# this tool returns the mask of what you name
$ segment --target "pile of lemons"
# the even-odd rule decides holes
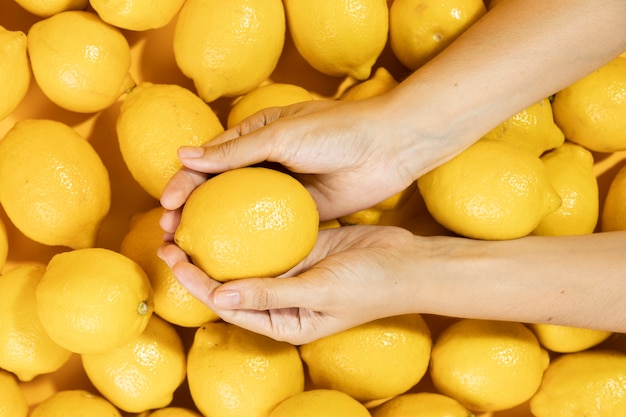
[[[312,100],[363,100],[392,90],[405,75],[423,65],[487,12],[490,5],[480,0],[368,0],[308,2],[304,0],[68,1],[0,0],[0,205],[0,416],[283,417],[359,416],[363,417],[506,416],[509,410],[537,417],[622,416],[626,405],[626,348],[623,335],[561,326],[440,317],[414,314],[377,320],[301,346],[276,341],[221,321],[208,307],[181,286],[155,252],[163,240],[158,199],[169,178],[181,167],[175,152],[182,145],[202,145],[260,109]],[[626,168],[620,160],[626,148],[626,54],[580,80],[511,117],[453,159],[418,179],[411,187],[367,209],[323,223],[305,187],[283,171],[252,166],[209,178],[190,199],[175,239],[197,264],[224,281],[238,277],[281,274],[312,251],[319,229],[364,224],[396,224],[422,234],[444,234],[491,240],[513,239],[528,235],[575,235],[626,230]],[[619,161],[603,172],[605,188],[599,183],[598,164],[611,158]],[[80,378],[66,373],[77,360]],[[53,385],[41,394],[36,389],[47,381]]]

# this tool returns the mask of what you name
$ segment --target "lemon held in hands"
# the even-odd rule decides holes
[[[319,216],[313,198],[302,184],[288,174],[272,169],[257,167],[246,167],[225,172],[208,180],[193,191],[183,208],[180,224],[174,238],[178,246],[189,255],[193,263],[213,278],[222,282],[240,278],[274,276],[285,272],[302,260],[313,249],[318,233]]]

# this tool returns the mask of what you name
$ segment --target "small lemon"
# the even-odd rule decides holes
[[[90,4],[104,22],[120,28],[136,31],[143,31],[160,28],[166,26],[177,15],[185,0],[117,0],[113,1],[109,0],[89,0]]]
[[[597,345],[610,337],[612,333],[607,331],[549,324],[540,323],[536,324],[529,324],[530,329],[534,332],[542,346],[551,351],[559,353],[571,353],[585,350]]]
[[[342,226],[338,219],[329,219],[331,220],[320,221],[319,225],[319,229],[321,230],[328,229],[337,228]]]
[[[75,353],[89,353],[106,351],[123,345],[138,335],[144,330],[153,311],[152,295],[148,277],[138,264],[126,257],[109,249],[97,248],[87,248],[63,252],[53,256],[49,263],[36,291],[37,303],[37,312],[45,330],[58,344]]]
[[[429,212],[444,227],[460,235],[477,239],[496,240],[517,238],[529,234],[539,223],[542,218],[559,207],[560,199],[550,182],[543,164],[540,159],[529,151],[514,144],[495,140],[480,140],[454,158],[424,175],[416,181]]]
[[[280,171],[258,167],[245,167],[224,172],[207,180],[192,192],[182,211],[181,220],[174,238],[175,242],[190,256],[192,261],[214,279],[224,281],[241,278],[275,276],[287,271],[303,259],[313,248],[318,234],[319,218],[315,202],[306,188],[294,178]]]
[[[131,61],[129,43],[118,29],[103,22],[96,14],[82,11],[66,11],[34,23],[28,33],[28,51],[35,80],[43,92],[52,102],[65,109],[76,112],[85,113],[97,112],[110,106],[135,84],[129,72]]]
[[[82,389],[76,389],[74,390],[64,390],[56,392],[35,407],[29,417],[65,417],[69,416],[76,417],[123,417],[118,409],[108,401],[101,396]]]
[[[550,99],[546,98],[519,112],[496,127],[484,136],[484,138],[511,142],[527,148],[536,155],[540,156],[545,152],[561,146],[564,142],[565,138],[563,133],[554,121]]]
[[[15,376],[6,371],[0,369],[0,417],[27,417],[29,413],[29,407],[24,393],[16,381]]]
[[[593,168],[594,164],[594,159],[591,152],[579,145],[568,142],[549,152],[541,157],[547,172],[550,182],[561,198],[561,204],[558,209],[546,215],[539,223],[532,233],[536,235],[577,235],[593,233],[598,220],[599,212],[599,205],[598,182]]]
[[[598,69],[555,94],[552,104],[555,121],[564,133],[566,138],[592,151],[603,152],[611,152],[626,150],[626,99],[626,58],[618,57]]]
[[[244,94],[261,85],[270,75],[276,67],[284,46],[286,25],[284,8],[281,0],[186,0],[180,11],[175,28],[173,43],[174,54],[177,65],[186,76],[192,79],[200,97],[206,101],[211,102],[223,96],[232,97]]]
[[[384,399],[398,395],[406,391],[419,382],[426,373],[430,356],[431,343],[430,330],[420,315],[412,314],[379,319],[300,346],[300,354],[306,365],[312,385],[317,388],[334,389],[345,393],[359,401],[364,402]]]
[[[266,417],[274,407],[284,400],[304,390],[304,369],[296,347],[224,322],[206,323],[197,330],[187,358],[187,375],[190,393],[195,404],[200,412],[206,416],[235,417]]]
[[[543,373],[549,363],[548,353],[540,345],[533,332],[521,323],[470,319],[462,319],[445,328],[434,343],[431,356],[430,373],[433,383],[440,393],[452,397],[469,409],[475,411],[497,411],[514,407],[530,399],[541,383]]]
[[[0,96],[2,99],[0,102],[0,121],[4,119],[17,108],[24,98],[29,88],[31,80],[31,72],[30,65],[27,53],[27,37],[25,33],[21,31],[11,31],[0,26]]]
[[[37,16],[46,18],[65,11],[76,10],[84,10],[89,4],[89,0],[15,0],[16,3],[29,12]]]
[[[601,217],[601,228],[603,232],[623,230],[626,230],[626,166],[623,166],[618,172],[611,182],[605,199]]]
[[[377,407],[371,413],[372,417],[471,417],[474,415],[457,401],[450,397],[437,393],[423,392],[415,393],[411,392],[397,396]]]
[[[227,122],[227,127],[230,128],[240,123],[242,120],[263,109],[276,106],[286,106],[292,104],[313,100],[314,96],[306,89],[298,85],[285,83],[271,83],[259,87],[245,94],[235,102],[228,115]]]
[[[378,224],[382,216],[382,211],[379,209],[371,207],[372,208],[363,209],[353,213],[343,216],[338,219],[342,225],[347,225],[366,224],[371,225]]]
[[[171,402],[175,391],[185,379],[186,371],[186,353],[181,339],[173,326],[157,316],[153,315],[142,333],[123,346],[98,353],[86,353],[81,355],[82,364],[89,379],[100,393],[113,404],[126,412],[136,413],[168,406]]]
[[[6,227],[1,218],[0,220],[0,272],[1,272],[7,260],[9,248],[9,241]]]
[[[398,85],[398,81],[393,76],[385,67],[378,67],[375,71],[373,76],[366,80],[352,86],[342,93],[339,98],[340,100],[351,101],[362,100],[380,95],[391,90]]]
[[[394,0],[390,7],[389,28],[390,45],[394,54],[403,65],[412,70],[419,68],[439,53],[486,13],[486,8],[483,0]]]
[[[290,33],[297,51],[314,68],[324,74],[337,77],[350,76],[360,81],[369,78],[372,67],[382,52],[387,41],[389,22],[388,16],[389,12],[386,0],[323,0],[315,2],[315,7],[311,7],[311,2],[304,0],[285,0],[285,9]]]
[[[331,416],[352,417],[371,417],[370,413],[364,405],[348,395],[340,391],[324,389],[312,389],[294,395],[288,398],[279,404],[269,413],[268,417],[327,417]]]
[[[74,248],[92,247],[95,243],[99,227],[110,208],[110,185],[107,169],[92,146],[74,130],[63,123],[51,120],[26,119],[17,122],[0,142],[0,202],[14,225],[29,238],[42,244],[67,246]]]
[[[562,355],[553,360],[544,375],[542,383],[535,395],[530,400],[530,409],[534,417],[569,417],[574,416],[597,417],[622,417],[626,408],[626,354],[620,352],[607,350],[588,350],[582,352],[570,353]]]
[[[134,179],[155,199],[159,199],[163,189],[171,177],[182,165],[177,156],[177,151],[180,146],[201,146],[212,139],[224,129],[216,114],[203,100],[189,90],[174,84],[155,84],[144,81],[128,93],[122,104],[116,123],[116,130],[121,153],[124,160]]]
[[[181,407],[165,407],[151,412],[145,417],[202,417],[201,414],[189,409]]]

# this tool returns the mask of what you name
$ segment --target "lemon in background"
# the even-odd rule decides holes
[[[129,72],[131,61],[129,44],[121,32],[116,28],[105,23],[95,13],[80,11],[65,11],[34,23],[28,33],[28,51],[35,80],[45,95],[53,102],[64,109],[81,113],[97,112],[110,106],[124,93],[136,84]]]
[[[0,221],[0,272],[1,272],[7,260],[9,248],[9,243],[6,226],[5,225],[1,218]]]
[[[57,391],[45,400],[34,407],[29,417],[64,417],[68,416],[81,417],[123,417],[118,409],[108,401],[101,396],[82,389],[74,389]]]
[[[149,413],[146,417],[202,417],[200,414],[190,409],[181,407],[165,407],[153,411]]]
[[[453,398],[438,393],[422,392],[416,393],[410,392],[393,398],[372,410],[371,417],[472,417],[473,415],[466,408]]]
[[[372,67],[382,52],[387,41],[389,22],[387,0],[323,0],[315,2],[315,7],[311,7],[311,2],[304,0],[285,0],[285,8],[289,30],[295,46],[300,55],[314,68],[324,74],[337,77],[350,76],[358,80],[369,79]]]
[[[28,404],[24,394],[17,382],[14,375],[4,370],[0,369],[0,417],[27,417],[29,410]]]
[[[200,97],[206,101],[211,102],[223,96],[232,97],[244,94],[261,85],[270,75],[276,67],[284,46],[286,25],[284,8],[281,0],[186,0],[180,11],[175,28],[173,43],[174,54],[177,65],[186,76],[192,79]]]
[[[84,10],[89,4],[89,0],[15,0],[16,3],[29,12],[37,16],[46,18],[65,11],[76,10]]]
[[[571,353],[585,350],[597,345],[609,338],[612,334],[611,332],[599,330],[540,323],[529,324],[530,329],[534,332],[542,346],[551,351],[559,353]]]
[[[371,417],[367,408],[362,404],[348,395],[340,391],[324,389],[312,389],[294,395],[288,398],[279,404],[269,413],[268,417],[326,417],[330,416],[353,417]]]
[[[601,217],[601,228],[603,232],[622,230],[626,230],[626,166],[623,166],[618,172],[611,182],[605,199]]]
[[[0,102],[0,120],[6,118],[11,112],[17,108],[24,98],[29,88],[31,80],[31,72],[29,59],[27,53],[27,37],[25,33],[21,31],[11,31],[0,26],[0,96],[2,99]]]
[[[114,1],[110,0],[89,0],[89,3],[98,14],[102,20],[112,25],[117,27],[134,31],[143,31],[160,28],[167,25],[176,15],[179,11],[185,0],[118,0]]]
[[[350,101],[361,100],[377,96],[389,91],[399,84],[398,82],[386,68],[382,67],[378,67],[370,78],[366,80],[353,85],[344,91],[339,98],[341,100]]]
[[[51,120],[24,119],[15,123],[0,143],[0,202],[14,225],[29,238],[40,243],[53,246],[57,245],[78,248],[92,247],[95,243],[99,228],[110,207],[110,186],[108,172],[99,156],[90,144],[74,130],[63,123]]]

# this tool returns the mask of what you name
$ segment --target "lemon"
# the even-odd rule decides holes
[[[541,383],[543,373],[549,363],[548,353],[540,345],[533,332],[521,323],[470,319],[462,319],[444,329],[433,345],[430,366],[430,373],[433,383],[440,393],[452,397],[469,409],[475,411],[497,411],[514,407],[530,399]]]
[[[29,417],[65,417],[69,416],[76,417],[122,417],[120,411],[108,401],[101,396],[82,389],[77,389],[73,390],[62,390],[56,392],[35,407]]]
[[[394,54],[403,65],[412,70],[419,68],[439,53],[486,13],[486,9],[483,0],[394,0],[390,7],[389,28],[389,37],[391,48]]]
[[[585,350],[597,345],[610,337],[612,333],[607,331],[549,324],[539,323],[535,324],[529,324],[530,329],[534,332],[542,346],[551,351],[561,353],[570,353]]]
[[[438,393],[422,392],[417,393],[408,393],[397,396],[379,406],[372,411],[372,417],[471,417],[474,415],[453,398]]]
[[[376,208],[371,208],[363,209],[353,213],[343,216],[338,219],[342,225],[347,225],[366,224],[371,225],[378,224],[382,216],[382,211]]]
[[[185,0],[161,0],[157,1],[151,0],[118,0],[114,1],[108,0],[89,0],[90,4],[103,21],[120,28],[136,31],[143,31],[160,28],[165,26],[177,15]]]
[[[9,241],[6,227],[1,218],[0,220],[0,272],[1,272],[7,260],[9,248]]]
[[[59,121],[26,119],[17,122],[0,142],[0,202],[14,225],[31,240],[48,245],[59,245],[74,248],[92,247],[95,243],[99,227],[110,208],[110,185],[107,169],[92,146],[74,130]]]
[[[181,407],[165,407],[151,412],[145,417],[203,417],[198,413],[189,409]]]
[[[186,0],[180,11],[175,28],[173,43],[175,61],[182,72],[193,81],[200,97],[206,101],[211,102],[223,96],[232,97],[244,94],[259,86],[268,78],[275,68],[280,57],[285,40],[286,25],[284,8],[281,0]]]
[[[167,406],[172,402],[174,392],[186,377],[186,353],[181,340],[173,325],[153,314],[142,333],[123,346],[98,353],[86,353],[81,355],[82,364],[89,379],[100,393],[113,404],[126,412],[137,413]]]
[[[537,156],[541,156],[546,151],[551,150],[560,146],[564,143],[565,137],[563,133],[554,121],[550,99],[546,98],[519,112],[496,127],[486,134],[484,138],[511,142],[524,147],[528,149]]]
[[[601,228],[603,232],[622,230],[626,230],[626,165],[620,169],[616,175],[611,181],[604,202],[601,218]]]
[[[525,149],[508,142],[484,139],[477,142],[452,159],[419,178],[417,184],[429,212],[444,227],[460,235],[477,239],[498,240],[518,238],[526,235],[536,228],[542,218],[559,207],[560,199],[550,182],[545,168],[540,159]]]
[[[144,81],[128,93],[122,104],[116,123],[116,130],[121,153],[124,160],[134,179],[155,199],[159,199],[163,189],[170,178],[182,165],[177,156],[177,151],[180,146],[203,145],[225,130],[214,111],[193,92],[174,84],[155,84]]]
[[[314,389],[301,392],[290,397],[283,401],[270,412],[268,417],[326,417],[330,416],[353,417],[372,417],[366,407],[356,400],[343,392],[335,390],[319,389]]]
[[[386,0],[323,0],[315,2],[315,7],[311,7],[311,2],[304,0],[284,0],[289,30],[295,46],[300,55],[315,69],[324,74],[337,77],[350,76],[358,80],[364,80],[370,77],[372,67],[382,52],[387,41],[389,21],[388,17],[389,11]]]
[[[37,304],[37,312],[45,330],[58,344],[75,353],[89,353],[106,351],[123,345],[138,335],[144,330],[153,311],[152,294],[148,278],[138,264],[126,257],[109,249],[97,248],[88,248],[62,252],[53,256],[36,290]]]
[[[224,172],[207,180],[192,192],[182,211],[181,220],[174,238],[179,247],[189,255],[194,263],[214,279],[222,281],[248,277],[265,277],[278,275],[290,269],[303,259],[313,248],[318,234],[319,218],[315,202],[306,188],[290,175],[272,169],[256,167],[245,167]]]
[[[351,101],[362,100],[380,95],[391,90],[398,85],[398,81],[393,76],[385,67],[378,67],[371,78],[356,84],[352,86],[342,93],[339,98],[340,100]]]
[[[626,354],[615,351],[605,350],[589,350],[581,352],[564,354],[552,361],[545,373],[542,383],[537,392],[530,400],[530,409],[534,417],[567,417],[574,416],[597,417],[622,417],[626,408]]]
[[[532,233],[536,235],[577,235],[593,233],[598,220],[599,212],[599,205],[598,182],[593,168],[594,164],[594,159],[591,152],[579,145],[568,142],[541,157],[552,185],[559,195],[562,203],[558,209],[546,215]]]
[[[403,393],[419,382],[427,371],[431,346],[430,330],[420,315],[411,314],[380,319],[317,340],[300,346],[300,354],[306,365],[312,385],[317,388],[334,389],[345,393],[361,402],[385,399]]]
[[[27,37],[25,33],[21,31],[11,31],[0,26],[0,97],[2,97],[2,101],[0,101],[0,120],[4,119],[17,108],[24,98],[29,88],[31,80],[31,72],[30,65],[27,53]]]
[[[29,12],[37,16],[46,18],[65,11],[76,10],[84,10],[89,4],[89,0],[15,0],[16,3]]]
[[[103,22],[96,14],[82,11],[66,11],[34,23],[28,33],[28,51],[35,80],[43,92],[52,102],[65,109],[76,112],[85,113],[98,112],[110,106],[135,84],[129,72],[131,61],[129,43],[118,29]]]
[[[6,371],[0,369],[0,417],[27,417],[29,410],[28,404],[24,394],[13,375]]]
[[[306,101],[314,100],[314,96],[306,89],[298,85],[285,83],[272,83],[258,87],[244,95],[235,102],[228,115],[227,122],[227,127],[230,128],[240,123],[242,120],[263,109],[276,106],[285,106]]]
[[[235,417],[266,417],[274,407],[284,400],[304,390],[304,375],[303,366],[296,347],[224,322],[206,323],[197,330],[187,358],[187,375],[190,393],[195,404],[200,412],[206,416]]]
[[[331,220],[320,221],[319,225],[319,229],[321,230],[328,229],[337,228],[342,226],[338,219],[329,219]]]
[[[560,127],[567,139],[580,145],[592,151],[603,152],[611,152],[626,150],[626,119],[624,115],[626,111],[626,58],[618,57],[598,69],[555,94],[552,104],[556,124]]]

